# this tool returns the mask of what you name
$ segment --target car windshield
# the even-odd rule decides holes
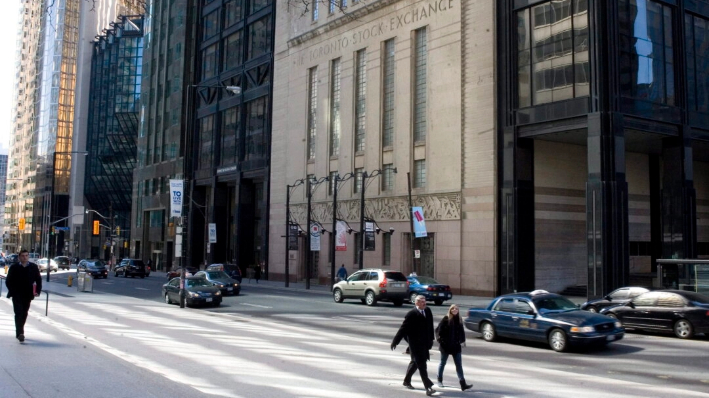
[[[434,279],[430,277],[424,276],[419,276],[415,278],[421,284],[425,285],[438,284],[438,282]]]
[[[205,279],[201,278],[196,278],[198,279],[187,279],[186,282],[186,286],[189,287],[210,287],[213,285]]]
[[[102,261],[98,260],[99,261],[96,261],[88,263],[88,266],[93,267],[104,267],[104,263]]]
[[[549,296],[533,300],[535,305],[540,312],[543,310],[548,311],[568,311],[577,309],[576,305],[572,302],[565,298],[560,296],[554,296],[550,297]]]
[[[230,277],[224,272],[220,271],[210,271],[208,272],[207,273],[208,277],[214,279],[225,279]]]

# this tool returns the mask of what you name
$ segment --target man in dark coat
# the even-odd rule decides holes
[[[424,296],[418,295],[415,301],[416,308],[407,313],[404,320],[391,344],[391,348],[393,351],[403,338],[407,339],[409,344],[411,360],[406,373],[403,384],[406,388],[415,389],[411,384],[411,376],[418,370],[426,390],[426,394],[430,396],[436,392],[432,389],[433,383],[428,376],[426,362],[430,359],[429,350],[433,347],[434,335],[433,318],[431,310],[426,307],[426,301]]]
[[[25,340],[24,332],[24,328],[31,302],[34,298],[40,294],[42,287],[42,278],[38,267],[35,263],[29,262],[29,254],[27,250],[21,250],[18,257],[20,261],[12,265],[9,270],[5,281],[8,290],[7,298],[12,298],[15,317],[16,337],[21,343]],[[32,286],[36,283],[36,289]]]

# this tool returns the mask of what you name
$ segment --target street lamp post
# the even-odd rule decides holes
[[[313,232],[312,231],[311,221],[312,211],[311,206],[313,190],[312,185],[318,186],[323,182],[328,180],[328,177],[323,177],[319,179],[313,176],[312,178],[308,178],[306,183],[307,197],[307,209],[306,222],[307,226],[306,237],[306,248],[307,252],[306,261],[306,289],[310,289],[310,283],[312,268],[312,258],[311,241]],[[321,234],[318,229],[318,234]]]
[[[304,184],[304,179],[300,179],[295,181],[294,185],[287,185],[286,196],[286,214],[285,247],[285,287],[289,287],[289,261],[290,239],[290,228],[291,224],[290,215],[290,199],[291,189],[295,189],[294,188]]]
[[[49,201],[50,199],[49,212],[49,229],[52,225],[52,220],[54,213],[55,200],[54,199],[55,194],[56,172],[56,163],[57,155],[81,154],[88,155],[88,151],[69,151],[57,152],[53,152],[52,172],[51,191]],[[50,273],[51,269],[50,264],[53,257],[50,249],[48,252],[47,283],[50,281]],[[48,245],[51,249],[51,243],[50,245],[48,241]],[[42,235],[44,235],[44,231],[42,231]]]
[[[364,214],[365,210],[365,192],[367,184],[366,183],[367,178],[373,178],[378,176],[382,174],[383,170],[379,169],[375,169],[369,174],[363,170],[362,177],[360,201],[360,244],[358,250],[359,250],[358,263],[358,268],[363,270],[363,259],[365,244],[365,232],[364,228],[365,216]],[[397,168],[393,168],[392,170],[395,175],[397,172]]]
[[[184,229],[184,221],[187,216],[185,210],[189,208],[192,196],[193,182],[191,181],[192,163],[192,141],[194,133],[193,128],[196,121],[193,119],[194,113],[194,95],[193,91],[199,88],[223,88],[227,91],[235,95],[239,95],[243,92],[240,86],[207,85],[191,84],[187,86],[187,91],[186,104],[187,114],[184,142],[185,143],[183,157],[183,177],[184,181],[183,188],[184,193],[188,192],[188,184],[190,195],[183,195],[183,210],[179,222],[180,227]],[[180,300],[180,308],[186,308],[186,293],[185,289],[187,245],[183,244],[181,256],[180,289],[179,294]],[[192,235],[192,223],[190,223],[188,234],[188,240]],[[209,221],[205,218],[205,225]],[[209,245],[208,240],[204,245]]]
[[[336,251],[337,225],[337,211],[338,213],[337,202],[338,182],[344,182],[356,176],[352,172],[346,174],[340,179],[339,174],[335,173],[333,184],[333,214],[332,229],[330,247],[331,271],[331,291],[335,283],[336,263],[335,255]]]

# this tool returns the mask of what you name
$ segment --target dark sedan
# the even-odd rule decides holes
[[[222,297],[220,289],[214,286],[204,278],[198,277],[189,277],[185,279],[186,301],[186,305],[206,305],[219,306],[222,301]],[[174,278],[162,286],[162,294],[166,304],[179,303],[180,278]]]
[[[641,330],[661,332],[670,332],[683,339],[688,339],[699,333],[709,333],[709,296],[693,292],[676,290],[659,290],[644,293],[625,304],[604,309],[600,313],[616,318],[621,321],[624,327]]]
[[[54,260],[57,264],[59,269],[63,269],[68,270],[70,269],[71,262],[68,256],[58,256],[54,258]]]
[[[79,272],[85,272],[95,278],[107,278],[108,272],[104,262],[100,260],[81,260],[77,266],[77,276]]]
[[[177,268],[167,272],[167,279],[169,280],[176,277],[180,277],[181,271],[182,273],[182,268]],[[188,277],[193,275],[199,271],[196,267],[189,266],[185,268],[188,275],[189,273]]]
[[[210,282],[214,286],[219,287],[223,295],[239,295],[240,291],[240,284],[234,279],[228,276],[225,272],[221,271],[200,271],[193,276],[200,277],[204,278]]]
[[[647,288],[643,287],[623,287],[615,290],[602,298],[597,299],[593,299],[581,304],[580,309],[592,312],[598,312],[604,308],[612,306],[625,304],[639,295],[651,291]]]
[[[416,296],[421,295],[425,297],[427,301],[432,301],[437,305],[441,305],[446,300],[452,299],[453,295],[449,286],[447,285],[438,283],[435,279],[425,276],[408,276],[407,279],[409,282],[409,300],[414,304]]]
[[[142,260],[138,259],[124,259],[114,268],[114,274],[117,278],[120,274],[127,278],[129,276],[133,277],[138,276],[142,278],[146,277],[147,271],[146,266]]]
[[[620,322],[610,317],[581,310],[565,297],[542,290],[537,290],[532,292],[508,294],[495,298],[486,309],[470,309],[465,324],[468,329],[482,334],[483,340],[494,341],[498,336],[531,341],[547,342],[554,351],[561,352],[566,351],[570,345],[603,345],[624,338],[624,330]]]

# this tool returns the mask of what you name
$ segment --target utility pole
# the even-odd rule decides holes
[[[115,219],[113,214],[112,201],[109,205],[109,216],[111,224],[110,235],[110,257],[109,262],[110,266],[110,270],[113,270],[114,266],[114,240],[113,236],[115,227]]]

